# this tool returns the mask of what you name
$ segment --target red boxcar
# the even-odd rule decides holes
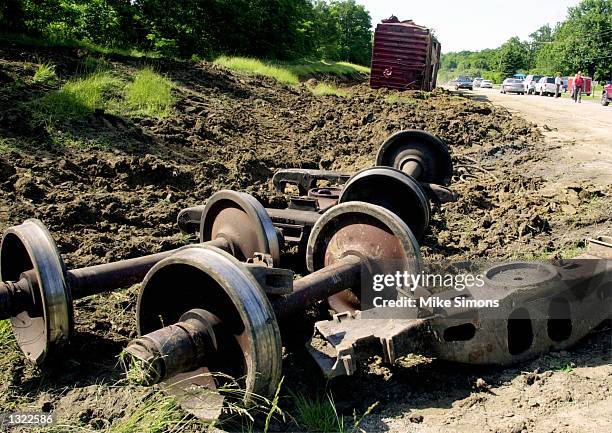
[[[439,68],[441,45],[433,35],[430,29],[415,24],[412,20],[400,21],[394,16],[377,25],[375,32],[372,54],[370,84],[371,88],[416,89],[428,91],[435,88]]]
[[[584,79],[584,83],[582,91],[582,93],[588,95],[586,96],[590,96],[592,91],[592,78],[590,77],[583,77]],[[568,90],[571,94],[573,91],[573,86],[574,78],[576,77],[568,77]]]

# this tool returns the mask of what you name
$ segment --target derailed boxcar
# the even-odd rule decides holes
[[[372,54],[370,85],[373,88],[413,89],[429,91],[435,88],[439,68],[441,47],[439,42],[433,35],[430,29],[417,25],[412,20],[400,21],[397,17],[393,16],[379,24],[378,24],[374,34],[374,40]]]

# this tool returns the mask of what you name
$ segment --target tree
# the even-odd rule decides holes
[[[561,24],[555,33],[554,47],[549,56],[549,62],[553,65],[559,65],[565,74],[571,74],[581,70],[597,79],[611,78],[612,71],[612,0],[584,0],[575,7],[569,8],[567,20]]]
[[[553,29],[547,24],[546,24],[530,34],[529,37],[530,40],[529,45],[530,52],[528,69],[533,68],[536,63],[536,59],[540,50],[544,49],[552,43],[553,43]]]
[[[339,34],[337,60],[343,60],[364,65],[369,64],[371,59],[371,45],[372,41],[371,26],[371,17],[364,7],[356,4],[354,0],[347,0],[345,1],[335,1],[331,2],[329,10],[331,14],[337,22]]]
[[[506,77],[512,76],[514,74],[519,70],[527,69],[529,64],[529,48],[527,43],[523,42],[522,43],[518,37],[512,37],[500,47],[500,61],[498,70]]]

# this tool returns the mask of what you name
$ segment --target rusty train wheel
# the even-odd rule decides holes
[[[419,246],[409,227],[396,215],[385,208],[372,204],[360,202],[347,202],[336,206],[324,214],[316,223],[309,238],[307,250],[307,268],[312,272],[334,263],[348,255],[358,256],[364,260],[369,274],[380,273],[393,273],[397,271],[405,271],[416,274],[420,273],[421,261]],[[337,312],[349,311],[359,309],[359,295],[353,291],[347,290],[329,298],[330,306]]]
[[[241,262],[251,258],[255,252],[269,254],[276,266],[280,261],[280,248],[278,236],[274,226],[264,207],[255,198],[248,194],[229,190],[223,190],[214,194],[207,203],[202,216],[200,231],[200,241],[205,242],[221,237],[225,238],[239,249],[233,253]]]
[[[422,173],[418,178],[419,182],[424,182],[448,186],[452,177],[453,167],[450,153],[445,143],[434,135],[421,130],[404,130],[390,136],[379,148],[376,159],[376,166],[389,166],[401,170],[408,161],[418,160],[422,168]]]
[[[216,334],[218,350],[217,355],[207,359],[207,363],[192,371],[181,373],[178,385],[175,377],[166,381],[173,384],[168,390],[179,398],[180,403],[188,408],[194,404],[183,404],[184,390],[194,386],[210,387],[211,377],[218,383],[227,375],[239,379],[240,386],[244,391],[244,402],[249,403],[256,395],[269,396],[273,395],[280,380],[282,358],[280,333],[274,313],[266,296],[252,275],[245,271],[241,263],[229,254],[217,248],[204,246],[195,246],[182,249],[172,256],[158,263],[146,276],[139,295],[137,307],[137,322],[139,334],[144,335],[179,321],[185,312],[195,309],[205,310],[219,319],[224,331]],[[196,413],[198,408],[192,408],[191,412]]]
[[[13,332],[20,348],[28,359],[36,364],[42,364],[56,344],[67,340],[74,329],[71,294],[64,277],[65,267],[55,243],[46,227],[37,219],[28,219],[22,224],[10,228],[4,233],[0,250],[0,281],[17,281],[22,273],[33,270],[34,284],[31,303],[27,308],[11,318]]]
[[[416,238],[421,239],[429,225],[430,217],[430,206],[426,194],[420,184],[411,177],[396,169],[389,167],[371,167],[354,174],[347,183],[340,196],[339,203],[357,201],[375,204],[391,211],[406,223]]]

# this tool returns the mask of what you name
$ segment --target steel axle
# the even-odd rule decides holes
[[[61,257],[49,232],[39,220],[28,220],[22,224],[8,229],[3,237],[0,249],[0,278],[5,281],[0,283],[0,320],[10,319],[17,341],[27,358],[40,365],[54,344],[68,339],[73,331],[73,300],[130,286],[140,282],[154,265],[176,253],[181,248],[143,257],[71,270],[66,270]],[[257,252],[270,256],[273,263],[279,263],[279,237],[272,223],[259,202],[247,194],[230,191],[220,191],[211,198],[211,208],[204,213],[202,223],[205,230],[202,242],[230,253],[241,260],[251,259]]]

